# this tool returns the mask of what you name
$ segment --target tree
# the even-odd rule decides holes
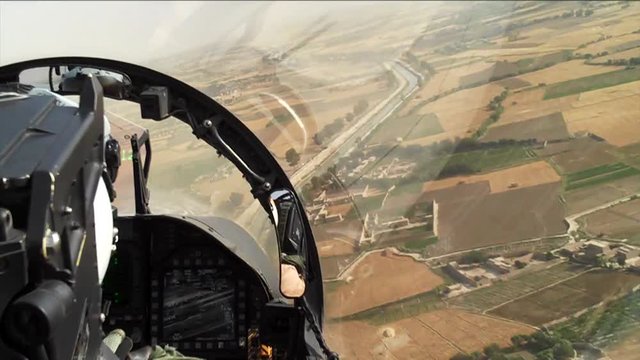
[[[526,340],[524,336],[522,335],[515,335],[511,337],[511,341],[515,347],[521,347],[526,344]]]
[[[243,193],[233,192],[229,195],[229,203],[234,207],[236,207],[240,205],[241,204],[244,197]]]
[[[355,117],[353,113],[347,113],[345,116],[345,118],[347,122],[351,122],[354,118]]]
[[[501,353],[501,350],[498,344],[494,343],[490,344],[485,347],[483,349],[484,354],[488,356],[489,357],[491,357],[500,353]]]
[[[554,345],[552,349],[554,357],[554,358],[559,360],[572,358],[574,354],[574,350],[570,342],[566,340],[561,340],[556,344]]]
[[[285,157],[288,163],[292,166],[296,165],[300,159],[300,155],[299,154],[295,149],[291,148],[285,153]]]
[[[527,264],[523,262],[519,261],[521,260],[516,260],[514,263],[515,267],[518,269],[523,269]]]
[[[368,103],[365,99],[360,99],[354,106],[353,110],[353,114],[357,116],[358,115],[362,114],[367,109],[369,104]]]

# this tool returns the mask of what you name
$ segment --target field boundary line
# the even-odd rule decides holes
[[[456,349],[460,352],[466,354],[467,352],[465,351],[449,339],[436,330],[431,326],[426,323],[421,319],[418,317],[414,318],[424,327],[430,330],[440,337],[441,338],[451,346]]]
[[[538,289],[522,295],[487,309],[482,312],[482,314],[485,314],[507,304],[511,303],[528,296],[549,288],[555,286],[584,274],[599,269],[594,267],[581,272],[564,279],[557,281]]]

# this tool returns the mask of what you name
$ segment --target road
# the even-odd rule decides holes
[[[291,182],[296,186],[300,185],[311,176],[317,173],[320,168],[332,164],[334,160],[348,153],[356,144],[357,139],[366,137],[373,129],[387,119],[404,101],[409,96],[418,89],[419,83],[420,75],[402,63],[398,62],[394,62],[386,65],[393,71],[395,76],[400,80],[401,85],[386,99],[373,108],[352,126],[333,140],[321,151],[295,171],[291,178]]]

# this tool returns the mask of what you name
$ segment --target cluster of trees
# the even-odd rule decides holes
[[[467,253],[460,258],[459,263],[464,264],[480,264],[486,262],[489,258],[489,256],[483,252],[474,250],[468,253]]]
[[[299,161],[300,159],[300,155],[295,149],[291,148],[285,153],[285,158],[288,163],[292,166],[296,165]]]
[[[500,117],[504,110],[502,103],[508,95],[508,91],[509,90],[505,89],[498,95],[493,98],[488,105],[488,109],[492,110],[492,113],[478,129],[477,129],[472,138],[477,139],[481,137],[486,131],[490,125],[498,121]]]
[[[640,65],[640,57],[632,57],[628,59],[608,59],[606,63],[607,65],[628,66],[628,65],[633,66]]]
[[[564,360],[573,358],[575,353],[572,343],[562,338],[546,332],[539,331],[531,335],[516,335],[511,338],[513,346],[502,348],[498,345],[494,343],[485,347],[482,352],[475,352],[468,354],[459,353],[450,358],[452,360],[504,360],[508,359],[507,355],[514,352],[522,350],[526,350],[534,354],[538,360]]]
[[[329,139],[339,132],[344,128],[345,122],[350,122],[354,120],[356,116],[362,115],[368,109],[369,105],[368,101],[364,99],[360,99],[353,107],[353,111],[346,114],[344,118],[337,118],[331,123],[322,128],[319,132],[316,133],[313,137],[314,142],[318,145],[322,145],[327,139]]]
[[[343,129],[345,123],[342,118],[337,118],[331,123],[322,128],[322,129],[313,136],[313,139],[316,144],[319,145],[323,144],[327,139],[329,139]]]
[[[510,23],[505,27],[505,32],[510,32],[514,30],[532,25],[537,24],[548,21],[562,18],[579,17],[588,17],[594,14],[594,10],[588,8],[586,9],[580,9],[573,11],[569,11],[562,14],[559,14],[536,18],[529,20],[523,20]]]

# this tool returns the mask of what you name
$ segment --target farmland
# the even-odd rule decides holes
[[[638,175],[640,174],[640,170],[622,163],[614,163],[591,168],[568,174],[566,180],[567,182],[565,188],[567,190],[572,190],[584,187],[597,185],[631,176]]]
[[[502,139],[513,139],[517,140],[534,139],[538,141],[556,140],[569,138],[569,134],[563,117],[561,112],[557,112],[552,114],[540,117],[514,123],[490,127],[486,134],[480,140],[484,142],[491,141],[496,141]]]
[[[533,332],[533,328],[523,325],[505,321],[490,317],[458,310],[438,310],[407,319],[400,320],[376,327],[361,321],[350,321],[328,324],[329,333],[328,342],[336,348],[345,358],[354,359],[428,359],[447,360],[458,352],[471,352],[479,350],[488,345],[494,343],[504,346],[509,344],[511,336],[518,334],[527,334]]]
[[[607,208],[588,215],[580,219],[583,224],[586,231],[594,236],[601,235],[612,238],[625,239],[629,239],[629,243],[636,244],[640,244],[640,200],[632,200],[630,201]]]
[[[408,140],[412,140],[441,133],[443,130],[439,122],[438,117],[434,114],[426,114],[422,115],[411,115],[398,119],[394,122],[385,122],[375,130],[367,141],[372,144],[390,142],[395,142],[399,139]]]
[[[564,280],[585,271],[585,267],[564,263],[560,263],[543,269],[523,274],[495,284],[489,287],[476,290],[467,294],[454,298],[448,302],[452,305],[481,312],[488,310],[519,297],[529,294],[553,283]]]
[[[632,176],[590,187],[586,187],[566,192],[563,196],[567,205],[567,213],[572,214],[580,212],[614,200],[635,194],[640,192],[640,176]]]
[[[365,256],[349,273],[350,280],[329,295],[327,313],[328,317],[343,317],[421,293],[428,292],[444,282],[441,278],[429,270],[426,265],[419,263],[408,257],[395,254],[388,250],[371,253]]]
[[[566,81],[554,84],[546,88],[544,99],[551,99],[565,96],[599,89],[618,85],[640,80],[640,68],[627,69],[617,70],[605,73],[593,75],[581,78]]]
[[[491,311],[491,314],[538,326],[572,315],[577,312],[604,301],[609,301],[617,297],[622,296],[629,292],[640,283],[640,275],[606,270],[594,270],[563,282],[507,304]]]
[[[545,147],[539,148],[534,150],[537,155],[542,158],[546,158],[559,172],[562,175],[616,162],[619,157],[615,147],[603,141],[599,141],[588,136],[584,136],[561,142],[554,143],[550,143]]]

